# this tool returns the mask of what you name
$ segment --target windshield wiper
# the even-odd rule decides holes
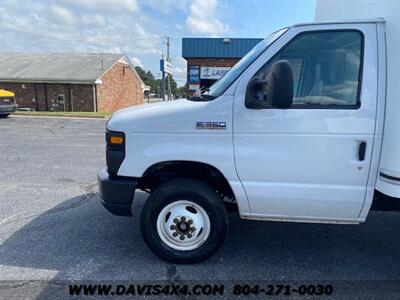
[[[203,95],[205,94],[198,96],[193,96],[188,98],[188,100],[195,101],[210,101],[215,99],[217,97],[209,95]]]
[[[212,95],[206,94],[201,94],[201,98],[202,98],[207,101],[214,100],[216,97]]]
[[[201,94],[196,96],[189,97],[188,99],[194,101],[209,101],[213,100],[218,97],[212,95],[206,94],[211,90],[207,87],[202,87],[204,88],[200,89]]]
[[[200,90],[201,94],[203,94],[210,91],[209,87],[202,87]]]

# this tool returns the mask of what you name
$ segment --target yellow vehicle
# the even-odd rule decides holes
[[[11,113],[15,112],[17,108],[17,105],[15,99],[15,94],[12,92],[5,90],[0,89],[0,117],[6,117]]]

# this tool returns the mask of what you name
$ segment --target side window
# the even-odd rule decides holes
[[[361,33],[357,31],[321,31],[319,32],[310,32],[300,34],[291,41],[276,55],[257,72],[254,77],[265,79],[268,83],[268,77],[273,63],[279,60],[288,60],[293,70],[294,94],[292,108],[326,108],[330,107],[337,108],[355,108],[359,107],[359,91],[361,76],[361,69],[363,42],[363,37]]]

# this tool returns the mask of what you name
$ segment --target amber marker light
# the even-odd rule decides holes
[[[123,144],[124,140],[124,138],[119,136],[111,136],[110,139],[110,144],[116,145],[120,145]]]

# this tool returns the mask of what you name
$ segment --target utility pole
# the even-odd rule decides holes
[[[172,67],[170,55],[170,37],[166,36],[162,37],[167,40],[162,43],[167,45],[167,54],[165,60],[164,59],[164,55],[162,54],[160,62],[160,69],[162,73],[162,100],[165,101],[166,89],[167,88],[168,89],[167,93],[168,97],[168,101],[172,99],[171,79],[172,73]],[[167,72],[165,71],[167,68]]]
[[[166,41],[167,49],[167,61],[170,61],[169,49],[170,47],[170,37],[167,36],[166,38],[167,42]]]
[[[165,101],[165,73],[163,69],[162,72],[162,101]],[[162,59],[163,61],[164,57],[162,54]]]
[[[167,52],[166,60],[169,64],[171,62],[170,53],[170,37],[168,36],[164,37],[166,38]],[[172,99],[171,92],[171,78],[170,80],[171,74],[167,74],[167,80],[168,96],[168,100],[170,100]],[[164,83],[164,87],[165,87],[165,83]],[[164,81],[164,79],[163,78],[163,83]]]

